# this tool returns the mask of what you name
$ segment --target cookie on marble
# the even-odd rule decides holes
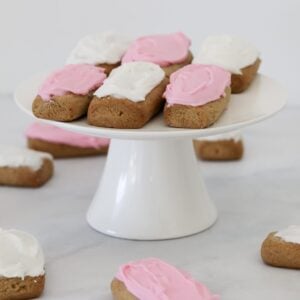
[[[26,187],[38,187],[44,184],[52,177],[54,168],[53,163],[53,158],[51,154],[12,146],[0,145],[0,185],[4,185]]]
[[[106,76],[102,68],[86,64],[77,64],[75,65],[68,65],[50,74],[42,84],[38,90],[38,94],[34,100],[32,106],[32,110],[34,115],[39,118],[60,121],[72,121],[77,119],[86,115],[92,97],[92,93],[101,86]]]
[[[292,225],[285,229],[275,232],[270,233],[264,241],[261,248],[261,254],[263,261],[267,264],[275,267],[279,267],[296,269],[300,269],[300,226]]]
[[[67,64],[91,64],[100,67],[104,69],[106,74],[109,74],[112,70],[120,65],[122,57],[131,43],[131,39],[127,37],[117,33],[111,31],[102,32],[88,35],[79,40],[77,44],[70,54],[67,60]]]
[[[186,273],[179,270],[173,266],[156,258],[149,258],[137,261],[131,262],[121,266],[111,284],[112,293],[115,300],[154,300],[159,299],[182,300],[220,300],[219,296],[212,294],[206,286],[192,278],[191,276]]]
[[[193,141],[194,145],[195,152],[198,158],[203,160],[214,161],[220,161],[239,160],[243,157],[244,149],[243,141],[241,135],[239,131],[236,131],[204,138],[197,139]]]
[[[177,33],[165,34],[161,34],[145,36],[139,38],[134,41],[129,47],[122,59],[122,63],[125,63],[137,61],[144,61],[153,63],[157,64],[164,70],[167,77],[169,77],[172,73],[185,66],[192,62],[193,56],[189,48],[191,44],[190,39],[186,35],[181,32],[175,32]]]
[[[198,54],[192,63],[211,64],[219,66],[231,72],[231,87],[232,93],[241,93],[247,89],[253,81],[257,73],[261,62],[258,50],[246,40],[234,36],[225,35],[211,36],[205,39]]]
[[[129,62],[113,70],[102,86],[94,93],[94,97],[88,109],[88,120],[89,124],[100,127],[131,129],[141,128],[162,109],[164,103],[163,94],[167,84],[167,80],[163,71],[158,65],[147,62]]]
[[[4,230],[0,228],[0,300],[22,300],[36,298],[40,296],[43,292],[45,283],[45,274],[44,257],[43,252],[37,240],[31,234],[17,230]]]
[[[217,66],[208,65],[192,64],[184,67],[174,73],[170,77],[170,81],[164,94],[166,101],[164,109],[164,120],[166,125],[171,127],[199,129],[209,127],[218,120],[228,105],[230,100],[231,91],[230,90],[230,73]]]
[[[108,150],[110,140],[106,138],[95,137],[74,132],[50,125],[38,123],[37,122],[30,125],[25,132],[27,139],[27,144],[28,148],[39,151],[51,153],[55,158],[64,158],[79,157],[97,155],[106,154]]]

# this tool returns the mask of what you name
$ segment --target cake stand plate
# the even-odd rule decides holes
[[[95,127],[87,124],[85,119],[69,123],[58,122],[46,120],[41,121],[66,129],[95,136],[112,138],[105,168],[96,193],[87,214],[87,220],[91,227],[100,232],[116,237],[141,240],[156,240],[182,237],[200,232],[208,228],[216,221],[217,212],[214,204],[208,196],[197,160],[194,153],[192,142],[193,138],[209,136],[239,129],[267,118],[279,111],[284,107],[287,97],[285,90],[275,80],[259,74],[249,89],[242,94],[232,96],[228,109],[214,125],[206,129],[184,129],[170,128],[165,126],[161,115],[153,119],[143,129],[115,129]],[[44,74],[33,77],[19,86],[15,93],[15,99],[18,106],[27,113],[33,116],[31,106],[39,85],[44,80]]]

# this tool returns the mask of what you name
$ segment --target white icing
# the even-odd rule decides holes
[[[229,140],[233,140],[236,142],[238,142],[242,140],[241,132],[239,131],[231,131],[231,132],[209,136],[201,138],[200,138],[197,140],[204,141],[214,141]]]
[[[37,240],[31,235],[27,233],[21,231],[15,230],[4,230],[0,228],[0,276],[10,278],[15,277],[19,277],[23,278],[26,276],[36,277],[34,276],[44,275],[44,257],[43,252]]]
[[[23,167],[28,167],[35,171],[41,168],[44,159],[52,160],[53,159],[51,155],[47,153],[32,150],[28,149],[11,146],[0,145],[0,167],[10,167],[14,168]]]
[[[103,85],[93,94],[100,98],[106,96],[112,96],[116,98],[125,98],[135,102],[137,102],[145,100],[146,95],[164,79],[165,75],[164,71],[157,65],[152,63],[146,62],[131,62],[122,65],[112,71],[109,77],[105,80]]]
[[[104,63],[113,64],[120,62],[122,57],[126,51],[132,40],[122,35],[111,32],[102,32],[104,33],[91,34],[81,39],[71,53],[67,60],[67,64],[91,64],[95,65]]]
[[[292,225],[287,228],[279,231],[274,235],[277,237],[279,237],[286,242],[295,243],[300,244],[300,225]]]
[[[225,35],[220,36],[212,36],[205,39],[203,43],[199,54],[194,58],[193,63],[208,64],[213,64],[221,67],[233,73],[237,74],[241,74],[241,69],[252,64],[256,61],[259,56],[259,52],[253,45],[246,41],[237,37]]]

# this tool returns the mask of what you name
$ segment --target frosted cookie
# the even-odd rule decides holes
[[[193,141],[196,154],[200,159],[205,160],[225,161],[230,160],[237,160],[241,159],[243,155],[244,149],[243,143],[240,131],[235,131],[227,133],[216,135],[198,139]]]
[[[207,287],[194,279],[186,273],[158,259],[152,258],[142,260],[128,263],[120,267],[116,276],[111,283],[111,288],[113,296],[115,300],[159,300],[163,299],[174,300],[220,300],[219,296],[211,294]]]
[[[213,124],[221,115],[228,105],[230,98],[230,73],[217,66],[209,65],[192,64],[184,67],[171,75],[170,81],[164,94],[166,100],[166,104],[164,110],[164,119],[166,124],[171,127],[188,128],[204,128]]]
[[[16,147],[0,145],[0,185],[22,186],[27,187],[38,187],[42,185],[48,181],[52,176],[54,167],[53,166],[53,159],[50,154]]]
[[[104,69],[90,65],[84,64],[80,64],[76,65],[68,65],[63,68],[52,73],[43,83],[39,89],[38,93],[32,105],[32,109],[35,116],[39,118],[60,121],[72,121],[86,115],[89,103],[90,103],[92,94],[103,82],[106,77]]]
[[[39,297],[43,292],[45,283],[44,258],[43,252],[37,240],[30,234],[17,230],[4,230],[0,228],[0,300],[29,299]]]
[[[129,47],[122,59],[122,63],[126,63],[136,61],[144,61],[151,62],[157,64],[163,68],[167,76],[185,65],[190,64],[193,58],[191,53],[189,49],[191,43],[190,39],[180,32],[169,34],[152,35],[141,37],[134,41]]]
[[[292,225],[285,229],[275,232],[270,233],[264,241],[261,248],[261,254],[262,258],[265,263],[275,267],[282,267],[287,268],[300,269],[300,225]]]
[[[130,62],[122,65],[112,71],[109,77],[105,80],[103,85],[94,93],[94,97],[89,107],[88,114],[88,120],[89,124],[102,127],[123,128],[141,128],[157,113],[161,110],[164,100],[162,96],[167,83],[164,72],[158,65],[146,62]]]
[[[195,58],[193,63],[210,64],[219,66],[231,72],[231,87],[232,93],[240,93],[247,89],[255,77],[259,68],[261,60],[260,59],[258,50],[248,42],[240,38],[227,35],[222,35],[220,36],[211,36],[204,40],[199,54]]]
[[[110,74],[111,70],[120,65],[122,57],[126,51],[132,40],[120,34],[109,31],[95,34],[91,34],[81,39],[72,51],[69,56],[67,60],[67,64],[90,64],[104,68],[106,74]]]
[[[105,138],[100,138],[82,134],[77,133],[59,128],[55,126],[38,123],[32,123],[27,129],[25,133],[27,140],[27,144],[29,148],[36,150],[50,153],[56,158],[60,158],[77,157],[93,155],[106,154],[108,150],[109,144],[109,139]]]

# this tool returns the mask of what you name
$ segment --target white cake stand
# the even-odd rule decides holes
[[[161,115],[151,121],[143,129],[112,129],[95,127],[88,125],[85,119],[70,123],[57,122],[42,120],[47,123],[78,132],[101,137],[108,137],[112,139],[104,171],[97,190],[87,214],[87,220],[91,227],[100,232],[116,237],[141,240],[156,240],[182,237],[200,232],[208,228],[216,221],[217,213],[215,206],[208,196],[199,167],[193,150],[192,139],[198,137],[203,137],[239,129],[267,118],[282,109],[286,102],[287,97],[284,89],[275,81],[260,74],[250,88],[245,93],[238,95],[232,95],[231,102],[228,109],[219,120],[210,128],[198,130],[190,129],[180,129],[165,127]],[[33,99],[37,93],[37,89],[44,77],[43,75],[37,75],[24,83],[15,91],[15,99],[19,107],[27,113],[32,115],[31,107]]]

